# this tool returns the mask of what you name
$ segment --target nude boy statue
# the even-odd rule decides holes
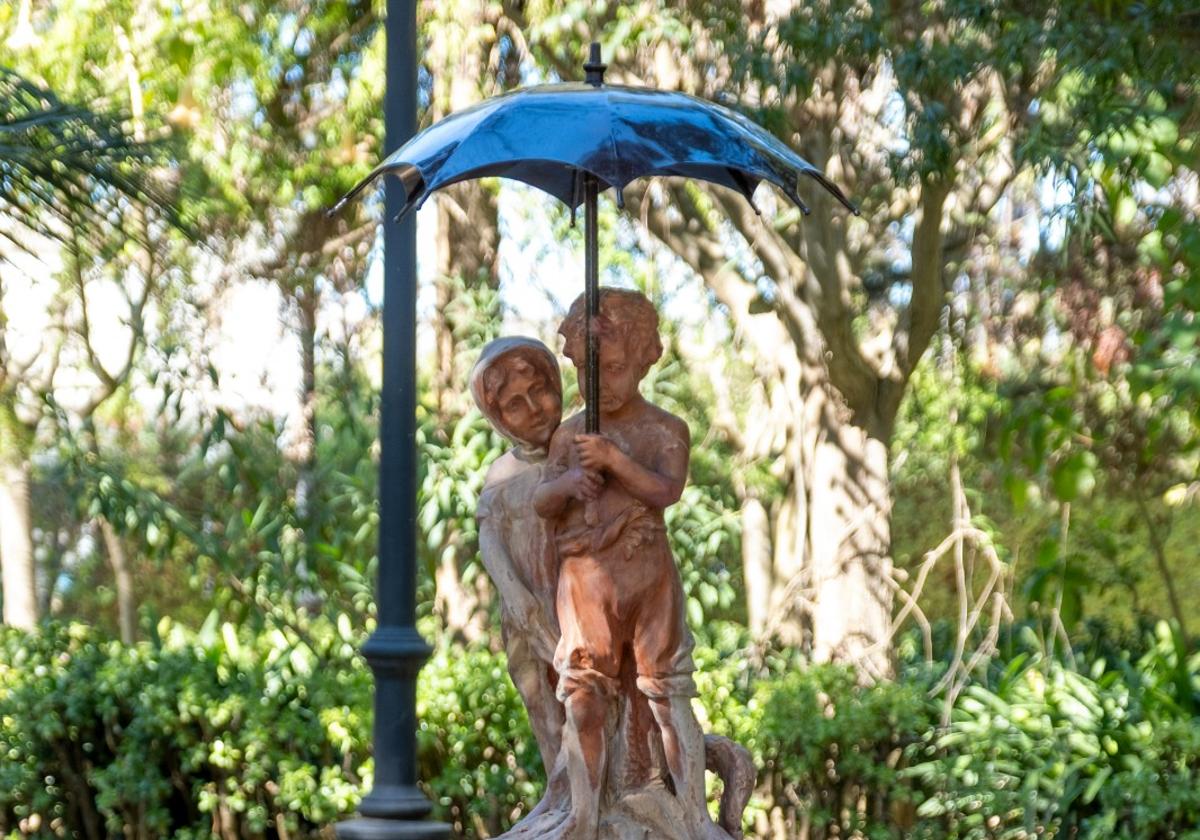
[[[470,376],[471,393],[482,412],[497,430],[516,445],[491,465],[477,508],[481,558],[500,595],[501,624],[510,675],[527,708],[529,719],[548,775],[553,774],[560,747],[564,719],[562,704],[556,697],[552,666],[559,635],[556,618],[557,561],[546,524],[533,510],[532,497],[543,476],[548,445],[562,418],[561,378],[556,358],[544,344],[531,338],[511,337],[494,340],[485,347]]]
[[[600,435],[585,434],[582,413],[567,420],[553,434],[545,473],[534,494],[534,508],[550,525],[558,555],[557,618],[561,632],[554,658],[559,693],[566,710],[563,745],[571,796],[571,813],[556,836],[576,840],[595,840],[598,836],[608,749],[605,724],[629,659],[636,668],[636,690],[646,697],[661,736],[662,751],[687,840],[729,840],[729,835],[710,820],[705,803],[705,742],[689,702],[694,693],[692,639],[686,624],[682,583],[667,539],[663,511],[680,498],[688,472],[691,436],[684,421],[644,400],[637,387],[662,352],[657,313],[649,300],[638,292],[608,288],[601,290],[599,317],[593,328],[600,334]],[[574,302],[561,328],[567,355],[586,378],[583,297]]]

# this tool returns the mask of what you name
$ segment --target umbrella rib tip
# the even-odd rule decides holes
[[[822,171],[814,167],[810,167],[803,170],[803,174],[807,175],[820,184],[830,193],[846,208],[855,216],[861,216],[861,212],[857,206],[851,201],[839,187],[826,177]]]
[[[354,189],[337,200],[334,205],[326,209],[324,214],[327,219],[331,219],[340,214],[350,201],[359,193],[361,186],[356,186]]]

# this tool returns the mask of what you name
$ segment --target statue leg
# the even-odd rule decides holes
[[[683,807],[690,835],[697,840],[730,840],[729,835],[713,822],[707,811],[705,780],[705,758],[703,734],[693,713],[688,695],[676,695],[665,697],[650,697],[650,706],[662,734],[664,752],[677,795]]]
[[[572,804],[571,819],[574,829],[569,836],[574,840],[594,840],[599,829],[599,809],[603,778],[607,762],[606,723],[609,700],[604,694],[586,689],[575,689],[568,697],[566,703],[566,724],[564,732],[564,746]]]
[[[564,719],[563,705],[556,696],[554,680],[550,676],[549,664],[538,659],[527,644],[515,634],[511,634],[507,652],[509,673],[526,707],[532,730],[548,777],[552,774],[560,751]]]
[[[638,668],[638,689],[648,698],[650,707],[661,733],[665,759],[688,824],[690,836],[698,840],[730,840],[729,835],[714,823],[708,813],[705,782],[705,750],[703,733],[691,707],[691,698],[696,694],[691,653],[694,643],[685,623],[682,587],[672,564],[672,576],[663,580],[656,598],[648,599],[642,606],[636,623],[633,648]]]
[[[562,836],[571,840],[596,840],[599,828],[600,804],[607,764],[608,713],[616,693],[620,659],[613,637],[611,619],[615,599],[611,582],[591,557],[564,558],[560,573],[557,601],[558,620],[562,631],[554,662],[559,675],[558,694],[565,706],[563,748],[572,801],[571,813]]]

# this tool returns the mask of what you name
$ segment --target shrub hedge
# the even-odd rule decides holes
[[[37,836],[160,838],[298,836],[355,808],[361,780],[368,770],[370,675],[364,668],[328,669],[311,649],[278,631],[250,640],[239,637],[230,624],[191,635],[175,628],[166,642],[126,647],[81,625],[52,626],[33,636],[7,630],[0,639],[0,831]],[[352,654],[352,646],[330,628],[325,651],[339,645]]]
[[[698,653],[705,725],[749,745],[761,769],[759,788],[746,816],[750,837],[981,838],[1200,838],[1200,655],[1187,655],[1179,637],[1163,626],[1142,653],[1103,654],[1075,667],[1020,651],[966,687],[942,726],[943,698],[928,691],[936,674],[911,672],[898,682],[863,688],[847,670],[829,666],[797,668],[786,659],[752,671],[744,657],[722,657],[703,647]],[[248,637],[212,621],[197,634],[163,623],[159,639],[128,648],[81,625],[49,626],[38,634],[0,632],[0,836],[226,838],[331,836],[329,824],[353,811],[370,777],[370,675],[354,652],[357,639],[344,619]],[[423,672],[419,693],[421,773],[439,815],[465,836],[492,836],[513,823],[541,794],[538,753],[499,654],[454,649],[435,656]]]

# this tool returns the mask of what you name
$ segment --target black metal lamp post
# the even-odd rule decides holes
[[[389,223],[400,211],[405,198],[400,183],[391,178],[385,188],[383,342],[383,366],[380,429],[381,444],[379,490],[380,522],[377,595],[377,629],[362,649],[375,677],[374,732],[375,774],[373,788],[360,804],[361,817],[338,824],[335,829],[340,840],[393,840],[441,840],[450,836],[450,826],[425,820],[433,807],[416,785],[416,677],[431,650],[415,629],[417,464],[416,459],[416,214],[399,224]],[[388,151],[397,149],[416,132],[416,0],[388,0],[386,24],[387,54],[385,100],[385,126]]]

